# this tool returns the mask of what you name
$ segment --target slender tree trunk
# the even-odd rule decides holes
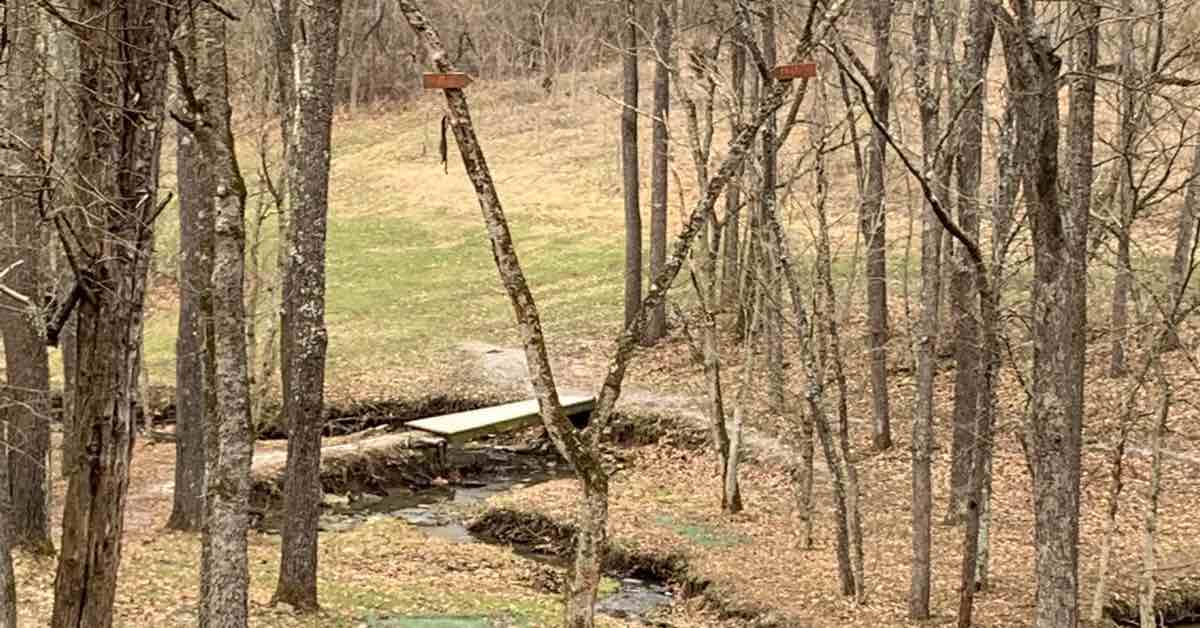
[[[194,84],[182,84],[191,125],[211,178],[207,203],[213,208],[213,255],[211,275],[214,378],[210,385],[215,390],[216,402],[206,440],[207,452],[205,515],[202,542],[206,562],[203,566],[199,625],[203,628],[235,628],[247,626],[249,581],[246,539],[249,523],[249,474],[253,444],[251,434],[245,327],[244,276],[245,248],[244,208],[246,192],[234,150],[227,72],[225,16],[209,6],[192,8],[196,47]]]
[[[18,0],[5,10],[9,49],[4,85],[9,93],[3,103],[4,129],[0,129],[0,142],[16,144],[0,171],[0,268],[20,263],[6,280],[8,286],[35,300],[42,294],[44,240],[40,225],[43,121],[43,98],[45,82],[42,66],[45,39],[34,3]],[[47,466],[50,441],[49,364],[46,346],[38,331],[41,312],[36,301],[31,307],[4,302],[0,315],[5,350],[6,380],[1,411],[7,415],[9,430],[8,482],[0,484],[0,489],[11,492],[10,543],[42,553],[53,553],[49,527]]]
[[[1142,533],[1142,568],[1138,585],[1139,620],[1141,628],[1155,628],[1159,626],[1155,609],[1156,582],[1155,573],[1157,569],[1156,552],[1158,509],[1162,476],[1162,445],[1171,403],[1171,390],[1159,365],[1162,396],[1159,414],[1154,426],[1152,437],[1150,484],[1147,497],[1149,504],[1145,515]]]
[[[0,628],[17,628],[17,604],[15,576],[12,557],[10,535],[11,525],[8,519],[8,514],[11,510],[7,491],[0,491]],[[8,460],[9,453],[8,440],[9,428],[7,419],[0,414],[0,486],[5,486],[9,484],[8,471],[9,467]]]
[[[653,112],[653,140],[651,174],[651,222],[650,275],[655,278],[661,273],[666,257],[667,209],[668,197],[669,137],[668,124],[670,97],[670,79],[672,52],[672,27],[671,12],[675,0],[657,0],[654,39],[655,66]],[[651,311],[645,338],[646,344],[653,344],[666,335],[665,304]]]
[[[1170,298],[1173,308],[1178,310],[1183,299],[1184,288],[1190,278],[1194,253],[1196,222],[1200,207],[1200,144],[1195,149],[1184,201],[1180,208],[1176,223],[1177,227],[1177,237],[1169,275]],[[1178,332],[1178,325],[1173,325],[1168,328],[1167,349],[1176,349],[1182,347],[1182,341]]]
[[[320,456],[327,333],[325,327],[325,242],[328,208],[328,180],[338,34],[342,8],[340,0],[320,0],[292,5],[289,26],[292,30],[291,61],[295,78],[288,164],[288,180],[291,204],[287,264],[284,270],[282,296],[283,407],[289,431],[284,505],[287,515],[282,533],[281,573],[273,599],[306,611],[317,608],[317,529],[321,498]]]
[[[726,191],[726,218],[723,237],[724,249],[722,269],[722,303],[726,309],[740,306],[740,286],[741,280],[739,268],[740,242],[740,234],[741,174],[739,174]],[[731,87],[733,96],[730,120],[731,133],[736,135],[744,113],[745,95],[746,51],[737,38],[733,38],[731,50]],[[741,20],[740,14],[734,18]]]
[[[887,376],[887,362],[888,316],[886,260],[885,159],[886,143],[881,130],[873,129],[867,163],[865,191],[861,219],[861,227],[867,250],[867,295],[873,419],[872,426],[873,446],[877,451],[891,448],[890,409]],[[871,13],[875,53],[872,80],[874,91],[872,107],[886,129],[890,110],[892,0],[876,0]]]
[[[1134,58],[1136,44],[1134,33],[1137,18],[1132,0],[1122,0],[1120,7],[1121,14],[1120,31],[1120,125],[1117,162],[1120,171],[1119,180],[1117,218],[1117,257],[1111,304],[1111,327],[1112,339],[1109,370],[1110,377],[1122,377],[1126,370],[1126,346],[1129,320],[1128,303],[1133,286],[1133,273],[1131,261],[1131,231],[1138,200],[1133,177],[1136,158],[1135,135],[1138,117],[1135,111],[1135,94],[1139,80]]]
[[[625,216],[625,271],[624,324],[628,327],[641,304],[642,278],[642,231],[640,205],[638,135],[638,92],[639,86],[638,71],[637,36],[639,27],[637,21],[637,0],[625,0],[626,24],[623,30],[624,40],[623,73],[623,108],[621,116],[621,137]]]
[[[921,311],[915,349],[917,368],[917,388],[913,419],[912,454],[912,542],[913,554],[909,598],[909,619],[924,620],[930,618],[932,486],[931,464],[933,440],[933,386],[936,367],[935,340],[938,330],[940,294],[940,251],[942,228],[930,206],[926,202],[922,220],[921,253]],[[934,8],[932,0],[919,0],[913,10],[913,33],[914,80],[921,119],[922,146],[925,170],[929,171],[936,166],[936,149],[940,134],[939,121],[939,95],[930,84],[931,24]]]
[[[211,285],[213,245],[213,215],[210,200],[213,196],[208,164],[190,131],[180,126],[177,130],[177,182],[180,218],[180,245],[179,262],[180,307],[176,351],[176,457],[173,508],[167,525],[169,529],[199,531],[203,523],[206,455],[205,430],[211,414],[207,403],[210,386],[216,384],[209,377],[214,364],[208,346],[211,335]],[[187,65],[194,68],[195,60],[189,45]],[[188,33],[189,42],[194,40],[194,33]]]
[[[768,395],[769,404],[773,411],[781,412],[784,405],[784,384],[783,349],[781,329],[781,286],[778,276],[778,245],[769,229],[763,229],[762,237],[766,254],[763,258],[763,285],[759,295],[765,303],[759,317],[763,323],[767,357]],[[771,115],[762,129],[762,173],[760,201],[761,212],[772,215],[776,214],[777,162],[777,130],[776,117]],[[775,0],[767,0],[762,8],[761,24],[763,58],[768,67],[776,66]]]
[[[111,625],[133,438],[138,336],[142,322],[141,307],[146,278],[142,275],[155,213],[165,80],[167,7],[144,1],[86,0],[80,4],[77,21],[90,26],[77,31],[80,37],[81,65],[78,105],[84,121],[76,169],[96,194],[82,210],[100,219],[75,226],[80,251],[100,254],[95,258],[82,256],[84,289],[91,297],[80,299],[76,309],[78,354],[76,369],[75,425],[90,427],[73,431],[75,459],[67,464],[70,473],[63,515],[63,537],[56,578],[52,628],[107,628]]]
[[[951,285],[956,367],[955,376],[951,479],[952,497],[949,521],[961,516],[972,467],[973,455],[978,443],[976,436],[983,370],[980,347],[982,339],[977,314],[980,310],[980,295],[972,260],[965,247],[957,245],[955,251]],[[956,157],[958,198],[958,224],[966,236],[976,242],[980,241],[980,186],[984,113],[987,97],[985,81],[995,28],[981,2],[970,2],[965,57],[958,88],[963,104],[957,127],[959,144]]]

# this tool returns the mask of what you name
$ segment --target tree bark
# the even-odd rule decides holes
[[[1184,201],[1180,208],[1176,223],[1177,227],[1177,236],[1168,281],[1170,292],[1169,296],[1173,309],[1178,310],[1184,296],[1184,288],[1187,284],[1193,271],[1192,264],[1194,253],[1196,222],[1200,207],[1200,144],[1195,149]],[[1168,329],[1167,346],[1170,350],[1182,347],[1182,341],[1179,334],[1177,325],[1173,325]]]
[[[1149,504],[1144,519],[1142,531],[1142,562],[1138,585],[1139,618],[1141,628],[1155,628],[1159,625],[1155,608],[1156,584],[1155,573],[1157,569],[1156,552],[1158,509],[1162,476],[1162,445],[1172,398],[1170,387],[1158,364],[1160,384],[1162,391],[1160,410],[1152,432],[1150,483],[1147,496]]]
[[[980,292],[972,259],[964,246],[956,245],[951,285],[956,361],[954,399],[951,488],[952,501],[948,520],[961,516],[977,443],[978,410],[981,402],[982,362],[980,352],[982,339],[977,316],[980,309]],[[959,144],[956,155],[958,211],[958,224],[966,236],[976,242],[980,242],[980,185],[984,113],[987,97],[986,78],[995,27],[980,1],[970,3],[965,45],[966,51],[958,88],[963,103],[957,126]]]
[[[1034,354],[1029,429],[1034,493],[1037,595],[1034,625],[1038,628],[1074,626],[1078,623],[1078,554],[1081,436],[1086,315],[1086,242],[1092,180],[1092,142],[1094,126],[1094,70],[1081,60],[1070,86],[1070,143],[1071,191],[1069,207],[1064,212],[1058,200],[1058,77],[1061,63],[1047,38],[1041,35],[1027,2],[1015,3],[1020,10],[1015,17],[993,4],[1005,51],[1010,86],[1022,136],[1026,206],[1032,224],[1035,267],[1032,292]]]
[[[1131,230],[1138,202],[1138,193],[1133,179],[1136,160],[1135,133],[1138,125],[1135,100],[1135,93],[1139,79],[1134,58],[1136,44],[1134,34],[1137,18],[1132,0],[1122,0],[1120,7],[1121,18],[1120,27],[1120,123],[1117,156],[1119,171],[1118,205],[1116,214],[1117,256],[1111,303],[1111,324],[1112,341],[1110,354],[1109,377],[1122,377],[1126,371],[1126,342],[1128,338],[1128,303],[1134,280],[1131,258]]]
[[[867,250],[867,295],[872,396],[872,428],[873,446],[877,451],[891,448],[890,409],[887,376],[887,359],[888,319],[886,263],[885,158],[886,144],[882,131],[875,128],[872,132],[866,174],[867,178],[861,216],[861,227]],[[873,95],[873,109],[886,129],[891,105],[890,91],[891,73],[891,40],[892,0],[877,0],[871,12],[874,49],[874,65],[872,77]]]
[[[7,516],[11,509],[7,492],[0,490],[0,628],[17,628],[17,602],[15,576],[12,558],[10,535],[11,526]],[[9,428],[7,419],[0,415],[0,486],[5,486],[9,483],[8,472],[8,438]]]
[[[657,0],[654,42],[655,63],[653,113],[654,117],[651,172],[651,219],[650,276],[655,279],[662,271],[666,257],[669,149],[668,119],[670,106],[670,80],[673,38],[671,12],[675,0]],[[652,309],[645,335],[645,342],[651,345],[666,335],[665,302]]]
[[[81,70],[77,95],[83,130],[75,168],[91,193],[82,211],[94,219],[74,226],[85,292],[77,307],[77,343],[75,425],[88,428],[74,430],[74,459],[66,464],[70,472],[64,506],[62,547],[56,577],[52,628],[107,628],[111,625],[133,438],[138,338],[142,321],[142,298],[145,288],[144,264],[157,207],[158,164],[165,85],[167,7],[148,1],[84,0],[74,20],[88,27],[75,29],[80,42]]]
[[[759,318],[762,322],[767,357],[768,399],[771,409],[776,412],[781,412],[784,404],[784,383],[783,350],[781,328],[781,285],[778,279],[778,245],[770,229],[761,229],[765,255],[762,259],[762,285],[758,294],[762,303]],[[762,174],[759,203],[761,212],[765,215],[777,213],[777,125],[776,116],[771,115],[763,126],[761,144],[761,160]],[[767,0],[761,10],[762,49],[764,62],[771,67],[776,66],[776,20],[774,0]],[[755,332],[752,328],[747,330],[747,338]],[[765,217],[759,224],[765,224]]]
[[[200,531],[203,522],[204,512],[206,443],[205,430],[213,409],[209,404],[210,390],[215,383],[212,377],[215,362],[209,348],[212,337],[212,315],[211,286],[213,243],[212,183],[208,164],[191,132],[179,125],[177,129],[177,184],[180,219],[180,245],[179,262],[180,307],[176,345],[176,457],[173,508],[166,527],[177,530]],[[183,53],[188,67],[195,69],[195,32],[186,34],[187,48]]]
[[[912,544],[913,554],[909,598],[909,617],[916,621],[930,618],[931,572],[932,479],[931,468],[933,436],[933,386],[936,367],[935,340],[938,330],[941,277],[940,265],[942,228],[927,201],[922,220],[921,253],[921,311],[915,349],[917,368],[917,388],[913,419],[912,454]],[[913,9],[913,33],[914,82],[921,120],[922,146],[925,170],[930,171],[936,167],[939,126],[939,95],[930,81],[931,65],[931,24],[934,7],[932,0],[920,0]]]
[[[3,165],[0,189],[0,269],[19,263],[6,280],[7,285],[36,302],[25,307],[9,302],[0,307],[0,324],[3,330],[6,376],[3,404],[9,427],[9,481],[0,486],[5,491],[11,490],[11,544],[42,553],[54,552],[50,536],[47,464],[50,441],[49,365],[46,345],[40,333],[42,311],[36,299],[42,295],[44,239],[40,224],[42,157],[44,76],[42,66],[45,39],[35,5],[27,1],[10,2],[5,14],[10,38],[5,86],[9,94],[2,107],[7,129],[0,130],[0,142],[16,145]]]
[[[639,27],[637,21],[637,0],[626,0],[626,24],[623,30],[624,41],[623,70],[623,108],[621,116],[621,137],[625,219],[625,268],[624,323],[628,327],[641,304],[642,282],[642,231],[640,205],[638,135],[638,91],[639,87],[638,70],[637,37]]]
[[[739,269],[740,241],[740,230],[741,178],[740,174],[731,183],[726,192],[726,204],[724,233],[722,237],[724,249],[722,268],[722,302],[725,308],[734,308],[740,305],[740,286],[741,278]],[[731,68],[732,110],[730,114],[730,124],[731,134],[737,135],[744,113],[745,97],[746,51],[738,39],[734,37],[731,49]],[[739,14],[735,19],[742,19]]]
[[[237,161],[231,124],[226,49],[226,18],[215,9],[204,5],[192,8],[196,47],[194,83],[188,84],[185,71],[179,71],[192,129],[211,176],[206,203],[213,208],[213,257],[211,270],[213,357],[216,377],[209,383],[217,398],[210,427],[205,440],[207,453],[205,513],[202,540],[204,558],[199,625],[203,628],[235,628],[247,626],[249,579],[246,536],[249,526],[249,475],[253,445],[251,430],[245,327],[244,276],[245,251],[244,212],[246,192]],[[177,67],[184,68],[179,55]]]
[[[289,431],[284,505],[287,515],[283,529],[280,576],[273,600],[304,610],[317,609],[317,528],[321,502],[320,455],[327,332],[325,326],[325,240],[327,223],[330,146],[339,29],[342,4],[340,0],[320,0],[291,6],[291,59],[295,81],[292,96],[291,133],[287,168],[291,211],[282,294],[283,407]]]

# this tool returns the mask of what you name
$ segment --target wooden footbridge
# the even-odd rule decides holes
[[[540,410],[536,398],[467,411],[420,419],[406,423],[407,427],[434,434],[443,438],[449,443],[460,444],[486,435],[514,430],[540,423]],[[578,426],[586,425],[587,419],[594,407],[595,399],[591,396],[572,394],[560,395],[560,402],[566,415]]]

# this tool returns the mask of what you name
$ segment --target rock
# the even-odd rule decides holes
[[[322,504],[328,507],[347,506],[350,502],[349,497],[333,493],[326,493],[323,497]]]

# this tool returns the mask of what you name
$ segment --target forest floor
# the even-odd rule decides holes
[[[878,454],[869,449],[870,392],[866,385],[853,169],[834,163],[835,194],[830,203],[849,378],[850,429],[859,466],[867,588],[866,605],[857,606],[840,595],[834,558],[830,494],[818,453],[814,548],[802,548],[789,471],[796,458],[794,416],[769,412],[760,389],[747,416],[748,460],[743,469],[744,514],[721,515],[714,457],[705,445],[702,411],[703,377],[678,332],[637,357],[622,404],[624,414],[672,418],[620,454],[624,462],[612,481],[611,530],[615,544],[641,556],[678,559],[687,579],[708,584],[704,594],[681,599],[664,619],[675,626],[746,625],[753,614],[782,626],[905,626],[910,548],[911,312],[918,286],[912,213],[897,201],[889,220],[893,234],[889,272],[893,309],[890,371],[894,448]],[[378,112],[335,123],[329,250],[327,399],[336,406],[446,394],[466,399],[522,393],[523,359],[469,183],[453,158],[445,175],[435,155],[438,102],[425,99],[404,112]],[[616,106],[591,87],[616,84],[612,73],[590,73],[562,82],[559,93],[546,99],[533,83],[478,84],[471,89],[479,133],[490,159],[564,387],[595,390],[621,317],[622,235]],[[278,567],[279,537],[258,531],[250,536],[254,626],[382,626],[383,618],[397,615],[482,616],[528,626],[555,626],[561,598],[537,585],[546,567],[501,546],[432,539],[402,520],[382,518],[348,530],[321,533],[321,615],[307,618],[268,604]],[[117,626],[194,626],[199,537],[163,530],[171,504],[174,447],[141,441],[135,448],[116,616]],[[1019,440],[1026,395],[1012,369],[1003,372],[994,471],[990,589],[977,599],[978,626],[1027,625],[1033,605],[1031,484]],[[1200,485],[1193,480],[1200,470],[1200,392],[1192,364],[1176,353],[1168,360],[1177,384],[1160,505],[1159,562],[1164,579],[1200,575]],[[1090,604],[1109,484],[1109,455],[1129,381],[1103,378],[1107,352],[1090,356],[1085,435],[1081,544],[1081,600]],[[173,385],[178,293],[174,281],[178,226],[162,221],[146,335],[148,368],[154,385]],[[1147,432],[1139,427],[1131,437],[1114,554],[1112,586],[1127,592],[1136,580],[1149,474]],[[491,498],[483,509],[570,524],[577,488],[572,480],[555,480]],[[957,600],[961,527],[934,526],[934,626],[950,622]],[[54,559],[17,554],[22,623],[44,624],[52,603]],[[952,370],[944,369],[937,382],[938,449],[934,459],[935,521],[946,512]],[[808,199],[788,193],[782,200],[798,260],[811,257]],[[742,354],[725,338],[726,379],[736,381]],[[1137,401],[1139,426],[1147,425],[1157,402],[1152,390]],[[268,220],[262,259],[275,255],[274,223]],[[671,295],[684,307],[694,301],[686,284]],[[283,447],[279,440],[259,443],[259,456]],[[798,368],[788,369],[789,390],[800,390]],[[1095,327],[1092,346],[1108,345],[1102,327]],[[681,212],[672,193],[670,218],[673,230]],[[163,164],[168,190],[174,165]],[[239,148],[250,156],[256,147],[248,140]],[[897,182],[899,199],[912,192]],[[54,485],[59,508],[64,486]],[[603,625],[626,625],[604,616]]]

